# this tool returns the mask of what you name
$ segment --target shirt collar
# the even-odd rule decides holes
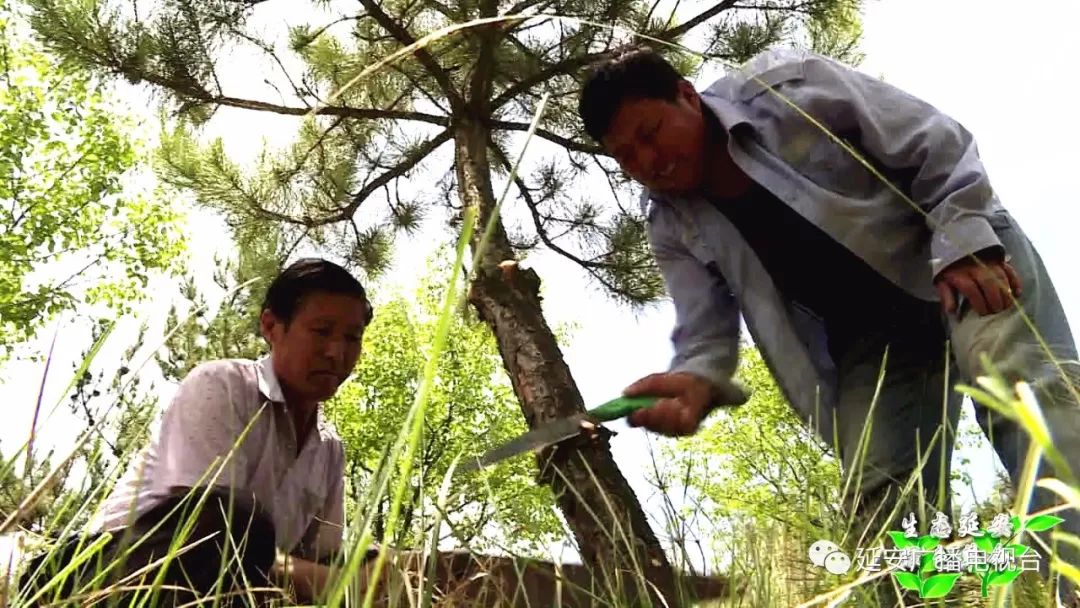
[[[272,352],[256,360],[256,372],[260,393],[271,402],[279,404],[287,408],[287,404],[278,379],[273,368]],[[325,417],[321,403],[316,412],[316,424],[313,430],[314,435],[321,439],[334,438],[334,431]]]
[[[273,366],[272,354],[268,353],[256,361],[256,371],[259,389],[262,395],[272,402],[285,404],[285,399],[279,381],[274,371]]]

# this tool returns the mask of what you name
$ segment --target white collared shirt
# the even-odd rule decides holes
[[[341,441],[327,426],[320,412],[317,425],[297,455],[297,436],[269,355],[257,360],[219,360],[198,365],[182,381],[175,396],[152,431],[148,444],[138,453],[96,515],[90,527],[97,530],[114,530],[122,528],[170,494],[170,488],[213,485],[231,489],[238,495],[252,496],[273,521],[278,549],[314,560],[340,549],[344,517],[344,455]]]

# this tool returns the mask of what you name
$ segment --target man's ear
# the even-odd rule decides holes
[[[679,100],[686,104],[694,110],[700,110],[700,95],[692,84],[687,80],[683,79],[678,82],[678,96]]]
[[[268,343],[273,343],[272,339],[274,328],[278,326],[280,323],[276,316],[268,309],[264,309],[260,316],[260,332],[262,336]]]

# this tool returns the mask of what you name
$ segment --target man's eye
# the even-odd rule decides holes
[[[316,328],[312,331],[318,335],[325,337],[330,336],[331,332],[331,328]]]
[[[361,339],[360,335],[355,335],[351,334],[346,336],[347,341],[351,343],[359,343]]]

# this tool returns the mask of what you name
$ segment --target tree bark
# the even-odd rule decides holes
[[[671,566],[634,492],[614,462],[604,434],[567,442],[541,455],[541,481],[552,488],[585,563],[608,589],[614,586],[616,595],[637,605],[645,602],[645,592],[656,602],[655,587],[660,589],[668,605],[677,605]],[[539,294],[540,280],[535,271],[499,264],[516,259],[501,220],[497,220],[469,290],[469,301],[494,333],[505,366],[530,429],[550,421],[584,411],[583,400],[543,313]],[[487,151],[488,131],[479,120],[462,118],[455,132],[455,166],[461,202],[478,208],[478,223],[472,247],[476,248],[496,204],[491,182]]]

